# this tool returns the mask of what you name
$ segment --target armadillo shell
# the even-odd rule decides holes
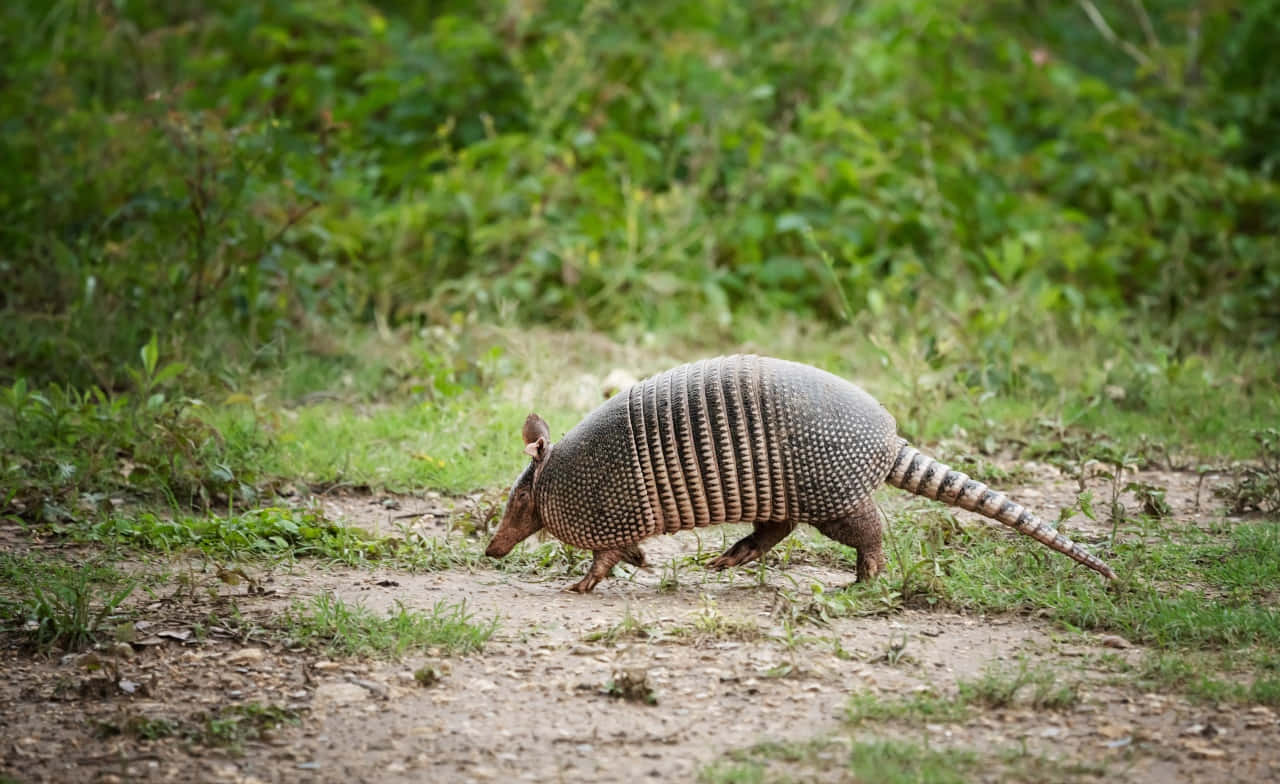
[[[787,520],[798,522],[826,521],[847,515],[886,478],[898,445],[894,419],[879,403],[857,386],[817,368],[782,360],[742,355],[700,361],[674,368],[619,393],[590,414],[554,445],[541,471],[534,491],[544,525],[551,534],[573,546],[594,549],[622,547],[655,534],[721,523]]]

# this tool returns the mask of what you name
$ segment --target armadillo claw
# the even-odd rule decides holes
[[[857,549],[856,571],[858,583],[864,583],[873,581],[886,569],[887,559],[882,549],[878,548],[874,550],[868,547]]]
[[[754,561],[760,558],[762,554],[758,549],[750,547],[740,547],[740,543],[707,564],[708,569],[719,571],[731,567]]]
[[[584,594],[591,592],[600,580],[589,573],[588,575],[578,582],[566,587],[564,591]]]
[[[762,557],[767,548],[762,548],[756,540],[756,535],[752,534],[745,537],[737,542],[725,552],[707,564],[708,569],[719,571],[731,567],[754,561]]]

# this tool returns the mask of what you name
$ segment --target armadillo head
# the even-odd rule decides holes
[[[500,558],[504,556],[518,543],[542,528],[543,524],[535,501],[534,488],[543,463],[551,448],[548,425],[536,414],[530,414],[523,426],[524,451],[531,456],[531,461],[513,485],[501,524],[485,552],[487,556]]]

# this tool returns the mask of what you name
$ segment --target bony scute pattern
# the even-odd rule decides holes
[[[1002,523],[1066,555],[1111,579],[1117,576],[1108,565],[1028,510],[1002,493],[920,452],[900,439],[898,453],[887,479],[889,484],[933,500],[938,500],[978,513]]]
[[[858,550],[858,580],[872,579],[885,566],[880,515],[869,495],[884,482],[991,517],[1112,578],[1114,574],[1105,563],[1002,494],[918,452],[898,436],[894,419],[875,399],[850,382],[808,365],[750,355],[714,358],[680,366],[640,382],[605,402],[551,447],[546,422],[531,414],[523,434],[534,463],[519,479],[499,530],[486,552],[497,557],[541,527],[567,543],[594,551],[593,566],[573,590],[589,591],[622,560],[641,566],[645,558],[636,544],[652,535],[723,523],[752,523],[754,530],[709,565],[722,569],[759,558],[800,523],[810,523],[828,536]]]

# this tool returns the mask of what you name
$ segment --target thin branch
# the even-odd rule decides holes
[[[1197,85],[1200,80],[1201,29],[1201,7],[1199,3],[1189,13],[1187,32],[1187,61],[1184,72],[1184,85]]]
[[[1154,26],[1142,0],[1130,0],[1130,4],[1138,18],[1149,48],[1154,50],[1161,47],[1161,43],[1155,31]]]
[[[1120,39],[1091,0],[1078,0],[1078,3],[1100,34],[1110,43],[1121,49],[1141,65],[1145,67],[1152,67],[1152,59],[1135,46],[1127,41]]]

